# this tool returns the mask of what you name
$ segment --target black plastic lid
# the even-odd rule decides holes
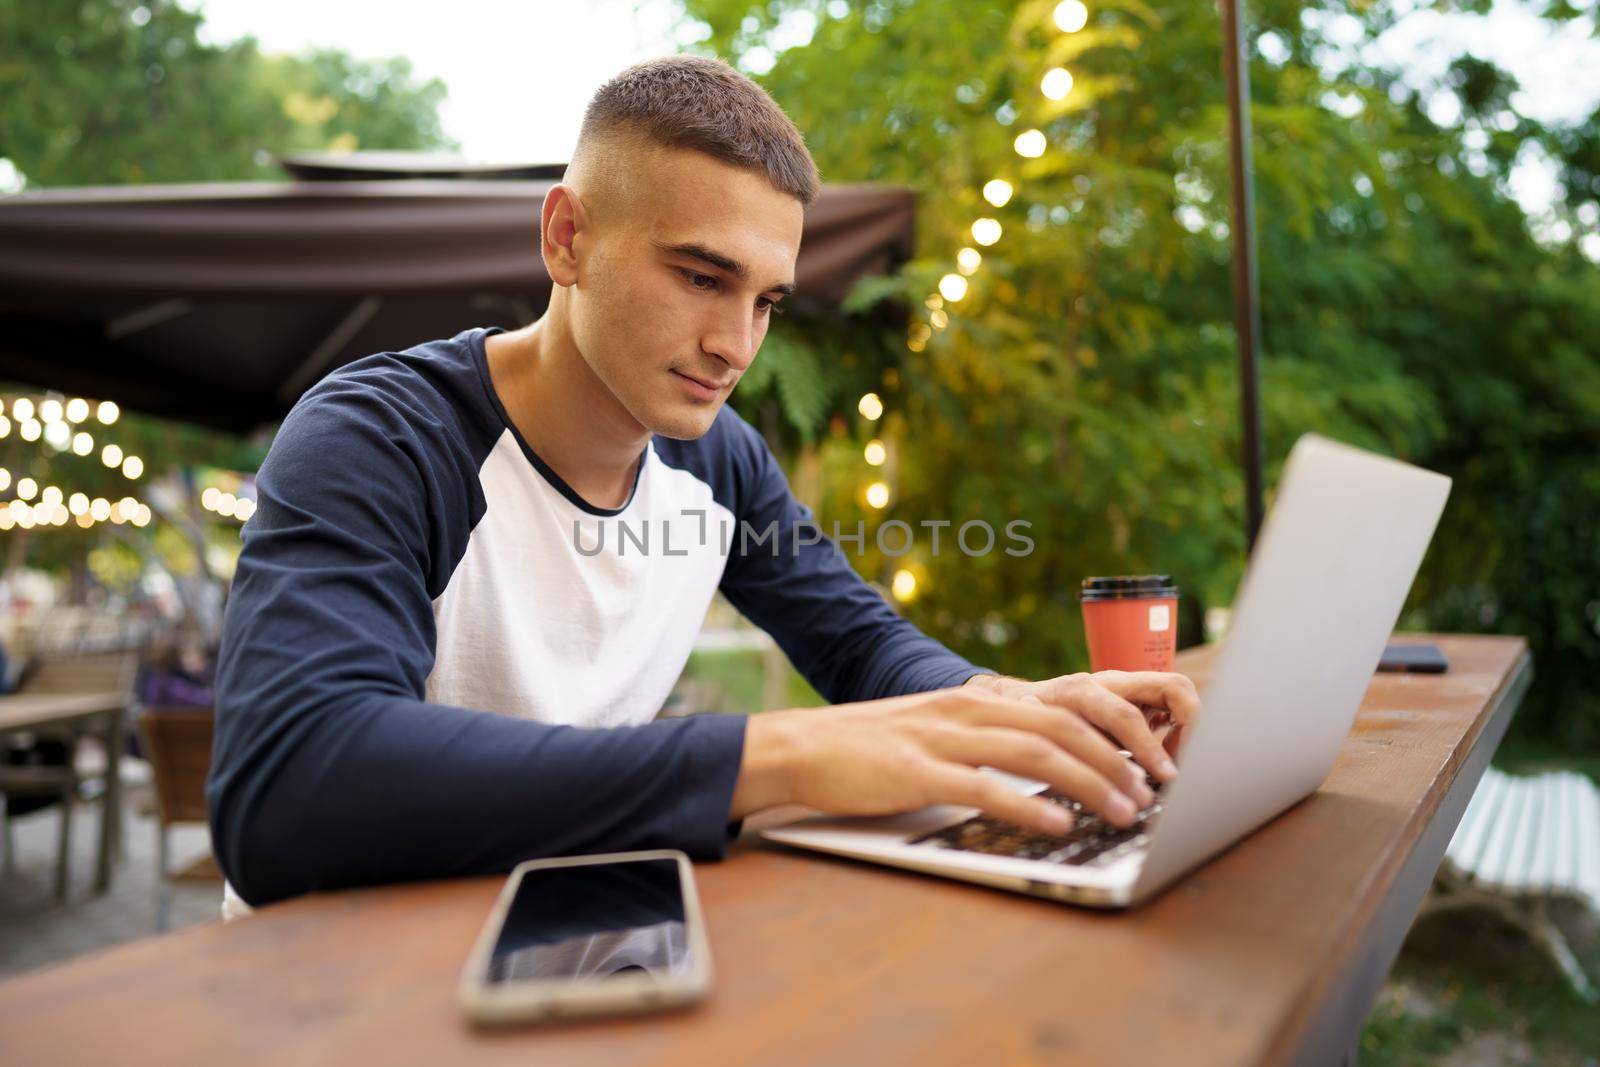
[[[1141,575],[1137,576],[1093,577],[1083,580],[1079,599],[1085,601],[1149,598],[1168,598],[1177,597],[1179,592],[1170,575]]]

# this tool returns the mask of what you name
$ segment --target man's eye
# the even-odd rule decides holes
[[[691,285],[698,289],[705,290],[715,289],[717,285],[717,278],[690,270],[683,273]]]
[[[784,309],[779,302],[762,297],[758,302],[758,310],[776,315],[780,315],[784,314]]]

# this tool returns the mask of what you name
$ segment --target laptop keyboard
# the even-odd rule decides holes
[[[963,822],[908,838],[907,844],[924,844],[959,851],[967,851],[1075,866],[1102,867],[1146,845],[1152,818],[1162,810],[1162,784],[1152,777],[1146,780],[1156,796],[1151,805],[1139,812],[1134,824],[1122,829],[1108,823],[1077,801],[1050,789],[1035,796],[1054,802],[1076,815],[1077,823],[1062,837],[1032,831],[982,814]]]

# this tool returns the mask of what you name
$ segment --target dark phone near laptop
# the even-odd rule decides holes
[[[1433,645],[1399,645],[1391,644],[1386,646],[1377,668],[1378,671],[1396,672],[1443,673],[1448,670],[1448,662],[1440,647]]]
[[[459,999],[466,1014],[476,1024],[497,1024],[655,1010],[685,1005],[704,997],[710,982],[709,948],[688,857],[676,849],[529,861],[512,871],[460,977]]]

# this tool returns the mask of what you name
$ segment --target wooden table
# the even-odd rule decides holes
[[[102,736],[106,751],[105,788],[101,795],[101,829],[95,881],[95,893],[106,893],[110,885],[115,847],[120,834],[121,808],[120,757],[124,741],[123,715],[128,705],[127,693],[118,691],[81,693],[21,693],[0,697],[0,737],[14,733],[38,731],[62,731],[97,732]]]
[[[1098,913],[984,888],[742,842],[726,862],[696,867],[714,954],[714,990],[708,1002],[684,1013],[477,1035],[462,1024],[454,999],[459,970],[501,881],[491,878],[326,894],[277,904],[244,921],[193,928],[0,984],[0,1059],[15,1063],[384,1064],[726,1065],[731,1064],[1330,1064],[1348,1055],[1476,782],[1501,737],[1531,673],[1525,642],[1515,637],[1438,637],[1453,665],[1447,676],[1379,675],[1333,772],[1320,791],[1135,912]],[[1212,652],[1200,649],[1180,657],[1180,668],[1203,678]]]

